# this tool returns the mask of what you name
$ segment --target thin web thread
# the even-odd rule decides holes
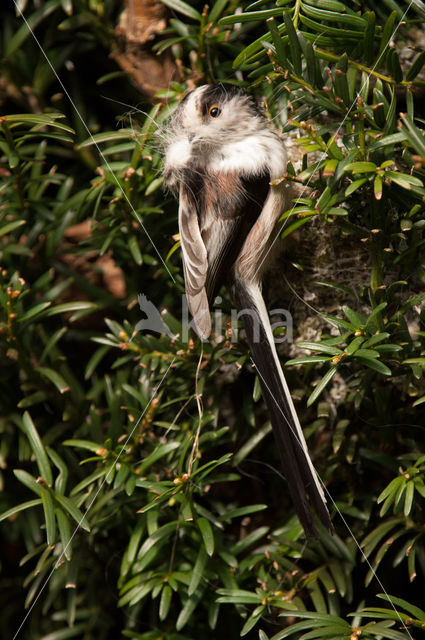
[[[199,449],[199,439],[201,430],[203,415],[202,394],[198,393],[200,380],[199,375],[204,353],[203,342],[201,344],[201,351],[198,362],[195,377],[195,398],[197,403],[198,415],[198,423],[190,456],[187,474],[190,478],[192,473],[193,465]],[[169,569],[169,573],[172,573],[180,528],[181,526],[181,521],[182,511],[180,507],[178,514],[177,522],[170,556]],[[189,489],[189,485],[186,484],[185,495],[186,499]],[[193,399],[191,398],[183,404],[183,407],[187,406],[188,402]]]
[[[394,29],[386,45],[378,57],[366,79],[361,86],[345,115],[341,121],[335,133],[331,138],[321,156],[318,162],[321,162],[327,154],[330,145],[337,137],[346,120],[353,109],[363,89],[378,65],[388,47],[390,42],[398,30],[414,1],[415,0],[411,0],[407,8],[400,19],[397,25]],[[256,270],[255,275],[257,274],[270,252],[289,220],[289,218],[286,218],[264,255]],[[313,173],[307,181],[293,206],[294,209],[299,203],[310,183],[313,178]]]
[[[138,419],[129,435],[125,441],[119,454],[116,459],[115,464],[107,473],[83,515],[80,521],[76,526],[68,543],[55,563],[53,568],[46,578],[33,602],[12,639],[12,640],[16,640],[21,630],[25,624],[36,604],[50,580],[56,569],[60,566],[61,562],[65,555],[67,550],[80,527],[82,521],[86,517],[110,475],[118,462],[127,445],[152,403],[176,359],[176,357],[174,357],[163,376],[161,380],[153,392],[148,403]]]
[[[113,177],[116,184],[122,193],[127,203],[145,234],[152,245],[157,255],[174,283],[175,280],[154,242],[143,223],[139,215],[136,211],[127,195],[121,185],[116,175],[113,171],[107,159],[102,152],[99,146],[95,140],[89,128],[61,79],[31,27],[17,4],[16,0],[13,0],[16,9],[22,19],[26,25],[37,45],[60,85],[75,112],[78,116],[81,122],[102,159]]]
[[[376,580],[388,599],[401,624],[404,628],[411,639],[414,640],[409,631],[406,625],[403,621],[399,613],[392,602],[390,601],[389,596],[384,587],[376,572],[373,568],[356,537],[351,529],[319,474],[315,468],[316,475],[322,485],[324,490],[329,497],[335,509],[345,526],[371,571]],[[288,419],[279,404],[257,367],[256,366],[256,371],[260,378],[262,383],[267,389],[274,401],[279,411],[283,417],[292,433],[295,441],[302,451],[304,455],[306,455],[298,436],[292,427]],[[255,367],[255,361],[251,359],[254,365]]]
[[[200,377],[200,371],[204,353],[204,346],[202,341],[201,346],[201,351],[196,371],[195,378],[195,395],[197,404],[198,414],[198,424],[193,445],[189,462],[188,471],[188,475],[191,476],[193,464],[197,454],[198,450],[200,433],[202,424],[203,414],[203,410],[202,395],[199,391]]]

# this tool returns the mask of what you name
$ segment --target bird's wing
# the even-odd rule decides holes
[[[183,182],[180,188],[179,223],[180,239],[183,257],[183,265],[186,295],[189,308],[194,320],[198,335],[205,340],[211,332],[211,321],[207,296],[205,288],[208,266],[207,250],[203,241],[199,227],[197,202],[193,191]]]
[[[267,171],[257,177],[245,178],[232,173],[224,174],[206,173],[202,175],[193,171],[188,171],[182,182],[180,191],[179,226],[183,255],[186,292],[189,307],[199,336],[206,339],[211,331],[211,321],[209,307],[219,289],[230,273],[248,234],[261,212],[270,189],[269,183],[270,179]]]

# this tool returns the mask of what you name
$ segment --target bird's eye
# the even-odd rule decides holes
[[[213,105],[209,110],[209,115],[214,118],[218,117],[221,113],[221,109],[216,105]]]

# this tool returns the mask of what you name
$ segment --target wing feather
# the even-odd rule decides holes
[[[193,318],[199,336],[205,340],[211,333],[211,321],[207,296],[205,288],[208,266],[207,250],[202,238],[199,226],[197,208],[190,197],[190,192],[182,186],[180,190],[179,221],[180,238],[183,256],[183,264],[186,294],[189,308]]]

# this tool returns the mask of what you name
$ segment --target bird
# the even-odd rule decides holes
[[[248,343],[268,410],[284,473],[295,510],[308,538],[318,538],[313,510],[328,531],[333,531],[323,489],[310,457],[303,433],[277,353],[267,310],[262,294],[261,281],[272,253],[273,231],[282,209],[290,200],[290,191],[283,177],[286,171],[287,159],[284,143],[277,131],[272,129],[257,99],[239,86],[229,83],[203,84],[185,94],[166,126],[163,176],[164,184],[179,200],[178,219],[186,297],[196,334],[203,340],[208,340],[212,330],[211,306],[222,285],[229,285],[233,299],[242,319]]]

